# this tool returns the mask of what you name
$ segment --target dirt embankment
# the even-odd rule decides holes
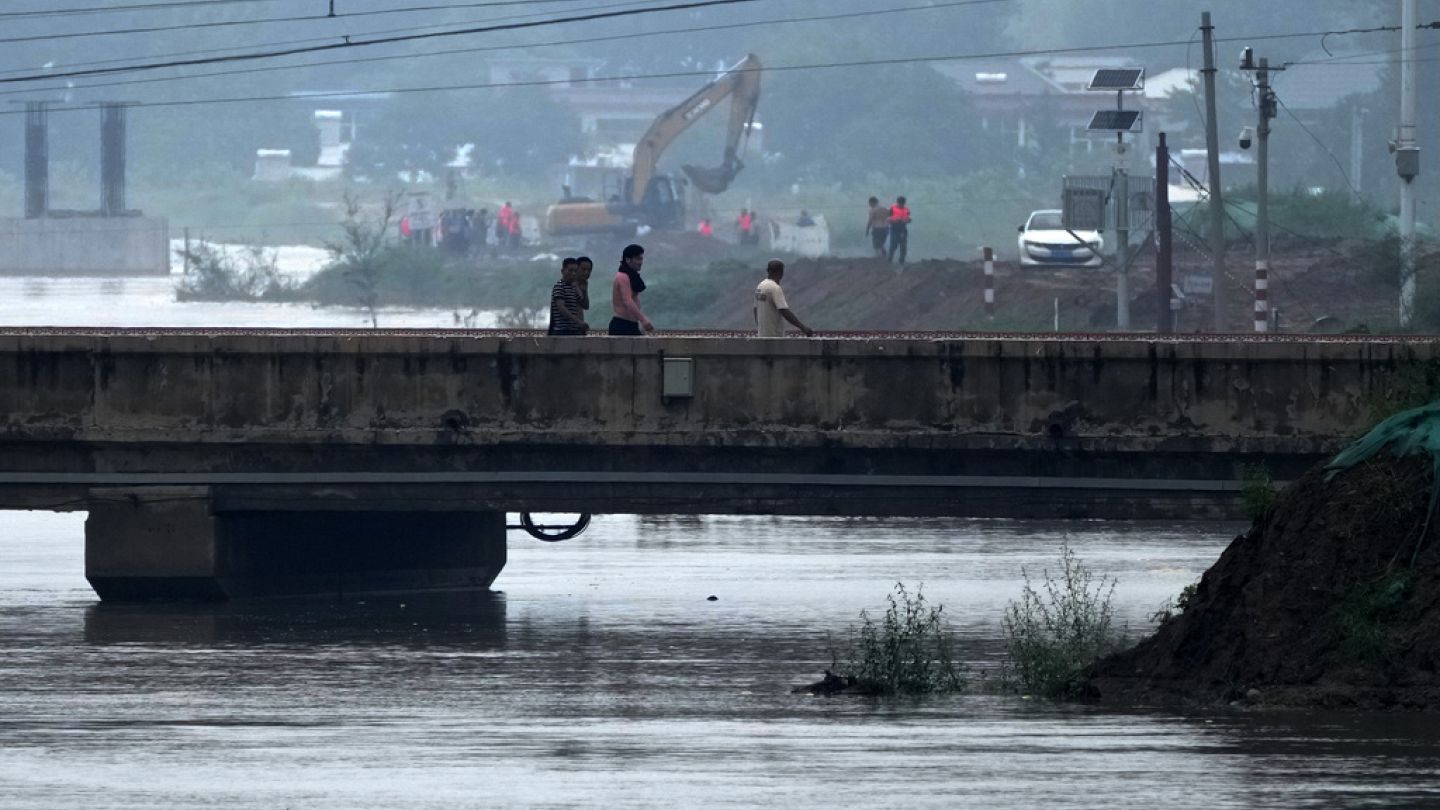
[[[908,263],[903,269],[879,260],[864,258],[797,259],[788,263],[784,283],[787,300],[798,316],[813,328],[830,331],[859,330],[942,330],[995,329],[1028,331],[1052,329],[1056,298],[1060,303],[1062,330],[1087,331],[1100,328],[1107,313],[1114,317],[1113,285],[1106,291],[1105,271],[1077,269],[1025,271],[1008,264],[996,263],[997,306],[994,321],[986,317],[983,294],[985,282],[981,261],[931,260]],[[751,322],[751,300],[748,289],[732,297],[719,298],[695,315],[695,322],[716,328],[748,328]],[[763,277],[763,262],[756,264],[755,281]]]
[[[1091,672],[1090,693],[1104,703],[1239,701],[1246,704],[1343,708],[1440,709],[1440,536],[1440,526],[1431,525],[1427,539],[1418,540],[1429,506],[1431,466],[1429,458],[1396,459],[1383,455],[1327,482],[1317,467],[1284,492],[1269,513],[1231,544],[1200,582],[1186,609],[1133,649],[1100,662]]]
[[[995,319],[985,316],[983,264],[979,261],[929,260],[914,262],[901,269],[880,260],[864,258],[796,259],[788,264],[783,288],[794,311],[808,324],[822,330],[954,330],[983,329],[1041,331],[1054,328],[1057,314],[1061,331],[1108,331],[1116,324],[1116,274],[1113,268],[1023,268],[1012,262],[995,263]],[[1270,298],[1285,331],[1339,331],[1366,325],[1376,329],[1394,323],[1398,286],[1369,245],[1336,241],[1328,244],[1278,245],[1270,269]],[[1252,330],[1253,262],[1250,252],[1238,245],[1230,252],[1226,279],[1232,331]],[[1155,291],[1153,254],[1142,255],[1129,272],[1132,329],[1153,330],[1159,303]],[[694,325],[718,328],[747,328],[751,323],[749,289],[716,297],[690,319]],[[1193,297],[1178,316],[1177,331],[1209,331],[1213,322],[1209,295]],[[1209,273],[1209,260],[1194,251],[1176,254],[1174,281],[1179,286],[1187,274]],[[752,257],[756,282],[763,276],[763,259]],[[656,282],[664,284],[664,262],[660,259]]]

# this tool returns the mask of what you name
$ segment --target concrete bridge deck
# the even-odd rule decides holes
[[[642,339],[550,338],[526,333],[110,330],[0,331],[0,415],[0,508],[90,509],[93,548],[121,548],[191,532],[196,520],[217,540],[195,569],[294,525],[313,533],[321,514],[347,536],[420,512],[485,535],[472,518],[510,510],[611,512],[1094,517],[1211,517],[1235,515],[1241,469],[1259,463],[1283,480],[1334,452],[1370,425],[1374,404],[1436,367],[1436,338],[1303,338],[930,335],[776,340],[683,336]],[[382,532],[372,540],[371,557],[381,559]]]

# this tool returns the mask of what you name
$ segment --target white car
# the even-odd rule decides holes
[[[1103,263],[1104,242],[1099,232],[1092,230],[1067,231],[1062,226],[1062,211],[1053,209],[1032,211],[1026,223],[1019,228],[1018,251],[1022,267],[1055,266],[1082,267],[1100,267]]]

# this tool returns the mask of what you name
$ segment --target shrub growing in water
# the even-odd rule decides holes
[[[176,287],[177,301],[205,300],[210,301],[249,301],[282,299],[294,287],[279,271],[275,255],[258,246],[248,246],[237,255],[228,252],[222,248],[203,242],[199,242],[177,252],[185,259],[187,274]]]
[[[1024,570],[1025,586],[1019,601],[1011,602],[1001,623],[1007,650],[1005,677],[1007,684],[1021,692],[1053,698],[1074,696],[1082,669],[1101,657],[1121,648],[1121,634],[1114,628],[1112,603],[1115,581],[1103,576],[1097,578],[1065,544],[1061,550],[1061,569],[1057,577],[1046,571],[1039,591]]]
[[[884,617],[877,621],[862,611],[861,624],[854,642],[847,671],[854,684],[866,692],[890,695],[896,694],[911,695],[958,692],[965,687],[965,669],[954,660],[949,630],[943,618],[943,606],[931,606],[925,599],[921,587],[911,594],[902,583],[897,583],[892,593],[887,596],[888,606]]]

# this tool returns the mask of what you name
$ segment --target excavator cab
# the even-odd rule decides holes
[[[717,194],[725,191],[744,166],[739,157],[752,129],[760,92],[761,64],[752,53],[681,103],[661,114],[635,146],[630,174],[620,195],[605,195],[602,202],[591,202],[570,196],[547,211],[547,231],[553,235],[607,232],[619,233],[642,225],[661,230],[684,229],[684,189],[687,182],[704,193]],[[726,99],[730,99],[730,114],[722,165],[711,168],[683,165],[686,181],[658,172],[659,159],[673,141]]]
[[[643,224],[655,229],[668,230],[682,229],[684,225],[684,200],[681,189],[670,175],[659,174],[652,177],[643,199],[639,218]]]

